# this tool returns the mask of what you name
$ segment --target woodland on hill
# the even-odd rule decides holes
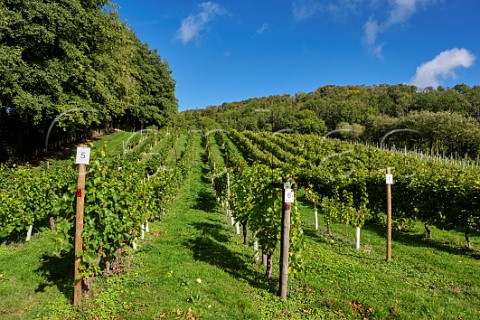
[[[141,42],[134,33],[125,23],[121,22],[113,4],[106,0],[41,0],[1,0],[0,5],[0,162],[34,154],[44,147],[48,130],[56,118],[57,122],[49,137],[49,144],[64,139],[75,141],[79,135],[99,129],[119,128],[132,130],[150,125],[162,126],[170,123],[177,113],[177,100],[175,94],[175,85],[168,62],[163,60],[156,50],[149,49],[148,45]]]
[[[203,110],[191,110],[182,114],[186,119],[200,127],[273,132],[284,129],[291,129],[300,133],[312,133],[323,135],[335,129],[341,129],[331,137],[375,143],[379,143],[386,134],[396,129],[395,133],[384,138],[384,142],[390,145],[419,149],[425,152],[441,152],[446,155],[477,157],[480,150],[480,86],[457,85],[452,88],[427,88],[420,92],[415,86],[400,84],[396,85],[350,86],[340,86],[326,85],[310,93],[298,93],[293,96],[283,95],[256,98],[209,107]]]

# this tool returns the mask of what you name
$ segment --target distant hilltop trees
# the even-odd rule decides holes
[[[417,148],[426,152],[441,152],[446,155],[454,154],[472,157],[478,156],[480,145],[480,86],[470,87],[464,84],[457,85],[452,88],[427,88],[420,91],[415,86],[400,84],[396,85],[351,86],[324,86],[311,93],[298,93],[293,96],[283,95],[256,98],[209,107],[203,110],[190,110],[181,115],[193,125],[201,127],[274,132],[283,129],[290,129],[297,132],[323,135],[335,129],[340,129],[332,137],[375,143],[380,143],[384,135],[393,130],[400,129],[409,129],[388,136],[384,143],[400,147]]]

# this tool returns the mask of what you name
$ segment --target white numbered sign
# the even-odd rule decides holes
[[[293,203],[294,201],[294,191],[291,189],[285,189],[285,203]]]
[[[78,147],[77,149],[76,160],[76,164],[83,164],[87,165],[89,164],[90,156],[90,148]]]
[[[389,185],[393,184],[393,175],[391,174],[386,174],[386,184],[391,184]]]

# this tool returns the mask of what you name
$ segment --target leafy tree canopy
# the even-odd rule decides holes
[[[15,153],[25,153],[41,146],[50,125],[54,119],[58,119],[58,126],[70,135],[95,129],[116,126],[133,128],[152,124],[160,126],[168,124],[177,112],[177,100],[175,96],[175,85],[168,63],[162,59],[156,50],[151,50],[120,20],[113,4],[104,0],[5,0],[0,3],[0,161]],[[61,132],[55,130],[52,137],[61,137]]]

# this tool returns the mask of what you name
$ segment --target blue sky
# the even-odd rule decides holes
[[[173,72],[180,111],[270,95],[310,92],[324,85],[412,84],[421,87],[451,87],[461,82],[471,86],[480,85],[480,0],[248,0],[206,1],[182,0],[114,0],[119,6],[119,15],[151,49],[157,49],[162,58],[168,61]]]

